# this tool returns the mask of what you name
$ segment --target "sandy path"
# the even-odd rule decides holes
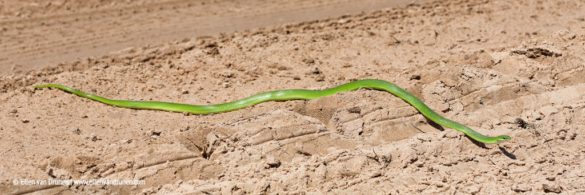
[[[210,1],[168,0],[159,2],[141,1],[117,2],[106,2],[98,3],[90,1],[71,1],[67,3],[27,2],[4,2],[4,20],[0,20],[0,70],[0,74],[4,74],[44,67],[48,65],[107,54],[124,48],[160,44],[183,39],[269,26],[278,24],[313,20],[355,13],[406,4],[407,0],[393,1],[376,0],[356,1],[339,0],[323,1],[298,0],[292,1],[264,0],[234,1]]]
[[[0,77],[0,155],[1,191],[11,193],[126,193],[165,194],[173,193],[250,194],[272,193],[363,194],[538,194],[551,193],[574,194],[585,193],[585,79],[585,1],[498,1],[466,0],[462,1],[440,1],[323,20],[123,50],[102,57],[65,63],[44,69]],[[476,144],[453,130],[435,128],[403,101],[383,92],[360,90],[312,101],[271,102],[234,112],[205,116],[114,108],[54,90],[32,90],[32,83],[57,82],[114,98],[168,101],[205,104],[242,98],[260,91],[287,88],[324,88],[361,78],[375,78],[389,80],[411,91],[442,114],[491,135],[508,133],[514,140],[496,145]],[[144,181],[146,185],[130,186],[75,186],[13,185],[14,179],[72,179],[135,179]]]

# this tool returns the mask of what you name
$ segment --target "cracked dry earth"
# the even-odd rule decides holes
[[[3,76],[0,80],[0,151],[3,159],[0,163],[2,191],[9,193],[133,193],[156,194],[180,193],[243,194],[279,193],[404,194],[420,193],[435,194],[536,194],[551,193],[574,194],[585,193],[585,22],[585,1],[541,1],[465,0],[428,2],[401,8],[212,37],[195,39],[155,46],[127,49],[111,55],[68,63],[26,73]],[[202,104],[230,101],[263,91],[287,88],[320,89],[363,78],[377,78],[391,81],[409,90],[443,115],[490,135],[509,134],[513,140],[495,145],[480,145],[450,129],[441,129],[432,125],[414,109],[386,92],[361,90],[310,101],[269,102],[234,112],[201,116],[110,107],[55,90],[32,90],[34,83],[56,82],[118,99],[156,100]],[[11,186],[14,178],[87,178],[131,178],[145,180],[146,184],[138,186]]]

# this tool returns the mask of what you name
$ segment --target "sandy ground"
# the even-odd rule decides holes
[[[431,2],[340,17],[226,34],[121,50],[104,56],[63,63],[39,70],[10,74],[0,77],[0,173],[1,191],[8,193],[121,193],[166,194],[170,193],[219,194],[306,193],[331,194],[502,194],[585,193],[585,19],[585,1],[555,1],[453,0]],[[404,102],[384,92],[360,90],[311,101],[270,102],[230,113],[201,116],[110,107],[55,90],[33,90],[31,86],[36,83],[57,82],[113,98],[143,100],[156,100],[202,104],[222,102],[241,98],[262,91],[289,88],[320,89],[362,78],[375,78],[391,81],[409,90],[442,114],[491,135],[507,134],[513,137],[511,141],[495,145],[477,144],[453,130],[436,128]],[[105,179],[142,179],[146,185],[126,186],[100,185],[13,185],[25,179]]]
[[[112,52],[132,47],[148,45],[158,45],[174,41],[237,31],[243,31],[254,28],[272,26],[285,23],[300,22],[370,11],[387,7],[394,7],[407,4],[412,0],[363,0],[359,1],[343,0],[328,0],[324,1],[306,0],[247,0],[243,1],[223,0],[164,0],[160,1],[148,0],[119,1],[113,0],[60,0],[56,1],[36,0],[0,0],[0,68],[0,75],[24,72],[29,70],[89,57],[106,55]]]

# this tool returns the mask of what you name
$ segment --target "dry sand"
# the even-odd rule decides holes
[[[171,193],[218,194],[307,193],[330,194],[500,194],[585,193],[585,25],[585,1],[555,1],[453,0],[431,2],[335,18],[199,38],[151,46],[130,48],[103,56],[53,65],[43,69],[10,74],[0,77],[0,182],[4,193],[124,193],[167,194]],[[511,141],[495,145],[479,145],[454,130],[435,128],[411,107],[399,99],[383,92],[362,90],[311,101],[270,102],[233,112],[204,116],[115,108],[55,90],[33,90],[31,86],[36,83],[57,82],[117,99],[156,100],[202,104],[230,101],[267,90],[290,88],[320,89],[363,78],[375,78],[391,81],[411,91],[445,116],[469,125],[486,134],[507,134],[513,137]],[[13,185],[13,179],[101,179],[142,179],[147,184],[138,186],[86,185],[57,186]]]
[[[307,21],[375,10],[387,7],[405,5],[409,2],[419,2],[423,0],[362,0],[358,1],[338,0],[317,1],[313,0],[180,0],[136,0],[128,1],[106,0],[61,0],[57,1],[35,0],[0,0],[0,68],[0,75],[23,72],[33,69],[71,61],[92,56],[100,56],[129,47],[144,45],[158,45],[174,41],[269,26],[287,23]]]

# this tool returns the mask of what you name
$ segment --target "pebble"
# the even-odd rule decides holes
[[[353,113],[360,114],[361,112],[361,108],[356,106],[356,107],[349,108],[348,111],[349,113]]]
[[[421,76],[417,74],[416,75],[412,75],[410,78],[410,80],[421,80]]]
[[[277,159],[272,156],[270,156],[266,158],[266,164],[265,168],[278,168],[281,164],[281,162]]]
[[[382,176],[382,173],[379,171],[374,171],[374,172],[370,174],[370,178],[376,178]]]
[[[311,73],[314,74],[320,74],[323,72],[318,68],[316,68],[312,70]]]
[[[562,187],[558,185],[555,185],[543,184],[543,189],[545,193],[561,193],[562,191]]]
[[[94,142],[97,142],[95,141],[101,140],[101,139],[97,137],[98,136],[92,133],[89,137],[86,137],[89,139]]]
[[[325,76],[321,75],[319,77],[318,75],[316,79],[315,77],[315,81],[320,82],[324,81],[325,80]]]
[[[525,184],[517,184],[512,187],[512,190],[516,192],[524,192],[531,191],[532,189],[529,185]]]
[[[162,132],[158,131],[152,131],[151,133],[151,137],[154,137],[152,138],[157,137],[161,136]]]

